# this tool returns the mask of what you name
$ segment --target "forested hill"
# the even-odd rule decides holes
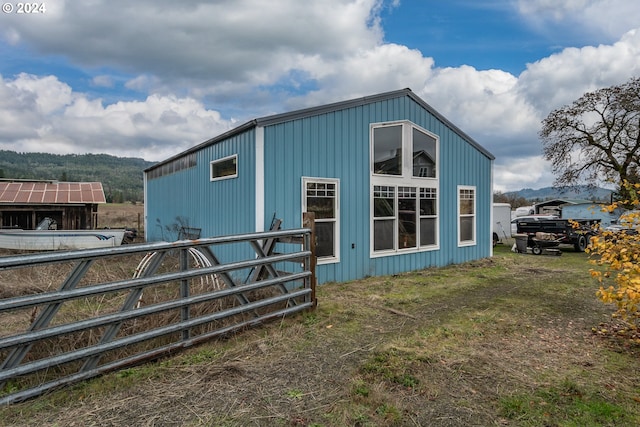
[[[530,201],[537,202],[554,199],[577,199],[606,202],[611,200],[611,194],[614,190],[597,187],[591,187],[584,185],[579,185],[575,187],[564,189],[560,189],[556,187],[547,187],[536,189],[526,188],[516,191],[504,193],[507,197],[520,197]]]
[[[13,179],[26,179],[53,180],[77,182],[102,182],[108,202],[119,202],[128,201],[143,202],[143,171],[154,163],[138,158],[122,158],[104,154],[62,155],[43,153],[20,153],[12,151],[0,150],[0,178]]]

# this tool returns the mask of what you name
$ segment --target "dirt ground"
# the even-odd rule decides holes
[[[37,400],[0,410],[0,425],[115,426],[127,425],[146,426],[367,426],[382,425],[415,426],[512,426],[525,425],[500,413],[499,398],[551,385],[564,377],[580,383],[597,381],[605,394],[613,388],[630,387],[600,370],[610,355],[608,345],[591,330],[608,317],[609,310],[593,298],[593,287],[575,283],[575,273],[566,271],[557,257],[516,256],[507,254],[449,269],[432,269],[395,277],[373,278],[346,284],[326,284],[319,288],[319,306],[315,311],[242,332],[226,340],[191,349],[184,354],[151,365],[108,375]],[[396,380],[400,376],[414,381],[418,386]]]

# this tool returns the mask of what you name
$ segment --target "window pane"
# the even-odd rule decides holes
[[[398,247],[401,248],[416,247],[416,212],[415,207],[416,203],[416,199],[399,199],[399,221],[398,225],[399,231],[398,236],[399,242]]]
[[[436,198],[437,190],[434,188],[420,188],[420,216],[431,215],[436,215],[437,204],[436,203]]]
[[[373,169],[375,174],[402,175],[402,125],[397,126],[391,126],[374,128],[373,133],[374,145],[374,164]]]
[[[315,222],[316,244],[316,256],[321,257],[334,256],[334,228],[335,222],[331,221],[331,222]]]
[[[421,199],[420,204],[420,215],[436,215],[436,200],[432,199]]]
[[[394,249],[394,220],[375,220],[374,223],[374,250],[378,251],[379,250]]]
[[[424,218],[420,220],[420,246],[432,245],[436,245],[436,218]]]
[[[399,216],[398,229],[398,249],[416,247],[417,214],[416,209],[416,188],[410,187],[398,187],[398,212]]]
[[[461,189],[460,192],[460,198],[463,199],[473,199],[474,197],[474,190],[472,189]]]
[[[460,203],[460,214],[463,215],[470,215],[474,214],[474,204],[473,200],[461,200]]]
[[[228,176],[237,175],[237,157],[234,157],[224,160],[211,163],[211,179],[221,178]]]
[[[435,178],[436,174],[436,140],[429,135],[413,127],[412,135],[413,143],[412,155],[413,153],[413,177],[424,177]]]
[[[389,199],[375,198],[374,201],[374,217],[378,218],[381,217],[388,217],[395,216],[394,205],[394,199]]]
[[[473,241],[473,237],[474,217],[460,217],[460,237],[461,241]]]
[[[395,187],[379,186],[374,186],[374,217],[378,218],[383,217],[391,217],[395,216]]]
[[[307,212],[315,212],[315,218],[318,219],[335,218],[335,198],[307,197]]]
[[[474,215],[474,203],[475,193],[473,189],[460,189],[460,215]]]

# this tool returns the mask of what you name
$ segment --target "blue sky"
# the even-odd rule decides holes
[[[494,167],[495,190],[548,187],[554,179],[541,155],[541,146],[537,136],[541,120],[554,109],[572,102],[585,92],[625,82],[640,73],[640,2],[621,0],[332,0],[278,0],[278,8],[263,0],[163,1],[94,0],[90,2],[47,0],[45,14],[0,13],[0,149],[61,153],[106,153],[155,161],[168,157],[256,117],[408,87],[497,156]]]
[[[497,68],[517,75],[525,69],[527,62],[532,62],[550,54],[548,44],[534,36],[509,9],[493,7],[482,1],[415,1],[403,2],[400,7],[386,8],[382,16],[386,40],[415,48],[433,57],[438,67],[458,67],[462,65],[471,65],[478,69],[486,69]]]

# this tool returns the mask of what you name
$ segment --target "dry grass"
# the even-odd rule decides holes
[[[108,375],[32,401],[0,409],[0,425],[21,425],[262,426],[427,426],[555,426],[638,425],[640,418],[637,366],[638,347],[592,333],[592,328],[609,319],[609,309],[594,299],[595,284],[589,280],[585,255],[568,251],[561,257],[518,255],[500,247],[494,258],[446,268],[425,270],[391,277],[376,277],[350,283],[322,285],[318,291],[319,305],[316,311],[286,319],[187,351],[177,357]]]
[[[123,228],[128,227],[138,229],[138,234],[140,240],[144,235],[144,205],[139,203],[135,204],[129,203],[123,203],[121,204],[109,204],[99,205],[98,210],[98,228]]]
[[[4,271],[0,276],[2,283],[2,298],[8,298],[56,291],[71,272],[75,262]],[[61,305],[48,325],[53,326],[72,323],[119,312],[134,290],[124,290],[66,301]],[[138,257],[124,256],[113,256],[93,261],[91,267],[78,283],[76,288],[124,280],[145,273],[143,266],[148,264],[140,262],[143,256]],[[30,362],[96,345],[105,335],[108,327],[97,327],[44,340],[32,345],[23,361]],[[118,326],[117,337],[127,337],[168,325],[179,323],[183,315],[180,309],[173,309],[125,321]],[[16,309],[0,313],[0,336],[14,335],[28,330],[45,306],[39,306],[34,308]],[[31,387],[51,380],[57,377],[74,373],[83,365],[80,361],[53,366],[43,371],[11,381],[5,391]],[[181,281],[172,281],[146,288],[138,300],[138,306],[154,305],[164,302],[180,299],[183,290]],[[102,363],[120,359],[167,344],[180,341],[181,333],[177,332],[130,346],[114,350],[101,356]],[[223,297],[215,300],[189,305],[189,315],[191,319],[235,307],[238,303],[234,297]],[[240,313],[190,328],[189,333],[192,338],[247,320],[252,315]],[[193,297],[203,294],[209,294],[225,286],[215,275],[208,275],[188,281],[188,295]],[[180,269],[179,252],[168,251],[155,275],[175,272]],[[244,294],[253,302],[276,295],[275,289],[266,288]],[[188,258],[190,262],[189,269],[202,267],[200,258],[193,256]],[[256,312],[266,312],[284,308],[283,303],[257,309]],[[8,350],[0,350],[0,362],[9,355]],[[146,254],[143,259],[153,258],[160,254]]]

